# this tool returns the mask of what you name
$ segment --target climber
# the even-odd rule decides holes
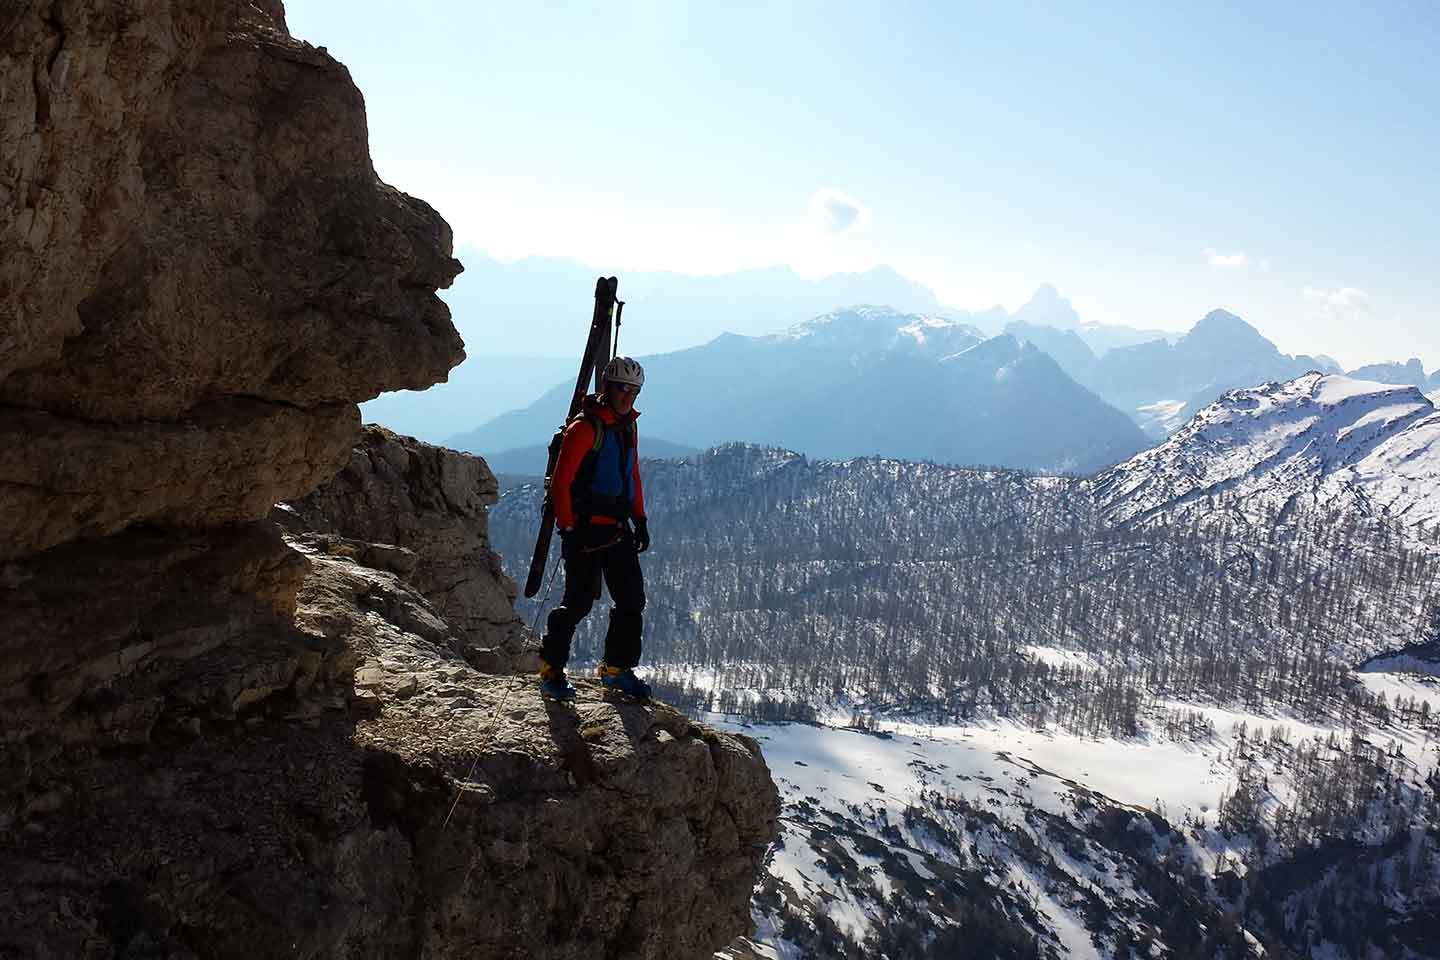
[[[557,700],[573,699],[576,691],[565,676],[573,633],[598,596],[602,572],[612,600],[599,678],[606,687],[642,699],[649,697],[649,686],[633,672],[641,653],[642,613],[645,603],[644,582],[638,556],[649,548],[650,541],[638,461],[635,401],[645,379],[640,363],[619,355],[609,361],[603,371],[601,393],[586,397],[580,413],[566,426],[558,460],[551,479],[550,493],[562,542],[565,582],[562,603],[549,614],[541,650],[540,671],[542,695]]]

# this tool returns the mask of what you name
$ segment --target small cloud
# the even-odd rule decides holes
[[[1325,289],[1306,286],[1302,292],[1305,299],[1314,302],[1337,307],[1355,308],[1363,306],[1367,309],[1371,297],[1367,292],[1358,288],[1348,287],[1332,289]]]
[[[1360,322],[1371,316],[1373,312],[1369,294],[1362,289],[1351,287],[1327,289],[1305,286],[1302,291],[1304,299],[1315,305],[1314,316],[1327,321],[1345,323]]]
[[[869,211],[866,206],[842,191],[830,187],[816,191],[809,199],[810,216],[825,234],[836,236],[862,229],[869,221]]]
[[[1226,254],[1218,251],[1213,248],[1205,248],[1202,252],[1212,267],[1224,268],[1241,267],[1249,265],[1249,256],[1243,251]]]

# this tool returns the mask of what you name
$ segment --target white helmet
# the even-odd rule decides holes
[[[644,372],[642,366],[634,359],[622,356],[617,356],[610,360],[603,371],[602,378],[606,383],[616,383],[632,385],[638,389],[644,385]]]

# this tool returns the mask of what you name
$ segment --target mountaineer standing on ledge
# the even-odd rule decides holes
[[[628,357],[615,357],[605,365],[601,393],[586,397],[581,410],[567,425],[549,489],[562,542],[565,582],[562,603],[549,614],[540,654],[541,694],[555,700],[571,700],[577,695],[565,675],[574,630],[594,605],[602,573],[613,602],[598,675],[605,686],[641,699],[649,697],[649,686],[633,672],[641,653],[642,616],[645,600],[643,575],[637,556],[650,546],[638,460],[635,400],[645,380],[641,364]]]

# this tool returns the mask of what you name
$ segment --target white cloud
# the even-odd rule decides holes
[[[1317,319],[1332,323],[1347,324],[1360,323],[1372,317],[1373,313],[1370,295],[1362,289],[1351,287],[1328,289],[1305,286],[1302,291],[1303,298],[1313,305],[1312,315]]]
[[[1213,248],[1206,247],[1202,252],[1212,267],[1227,268],[1248,266],[1250,257],[1243,251],[1238,251],[1234,253],[1222,253]]]
[[[836,236],[860,230],[869,222],[869,211],[867,207],[844,192],[833,188],[825,188],[815,192],[809,199],[810,219],[826,234]]]
[[[1360,308],[1369,309],[1370,296],[1366,291],[1352,287],[1345,287],[1333,289],[1325,289],[1306,286],[1302,292],[1306,300],[1331,307],[1351,309]]]

